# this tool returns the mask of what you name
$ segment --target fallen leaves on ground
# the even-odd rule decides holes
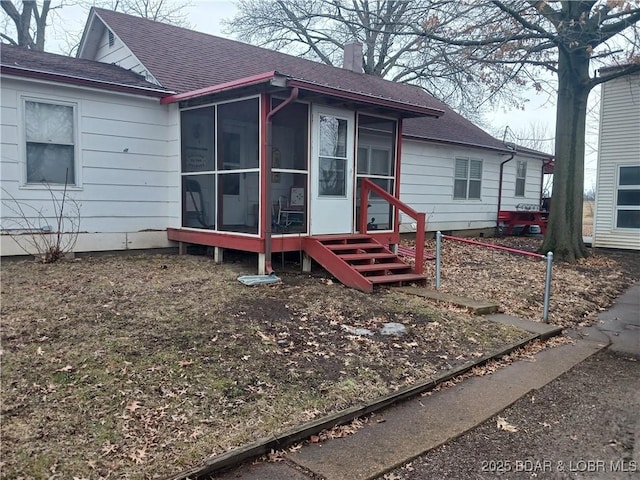
[[[495,300],[503,312],[521,318],[542,322],[546,265],[546,261],[489,248],[445,239],[442,243],[441,277],[442,281],[441,292],[462,296],[481,301]],[[636,252],[607,251],[601,249],[591,252],[590,256],[575,263],[554,262],[552,270],[549,323],[568,327],[589,325],[595,321],[598,314],[607,308],[618,295],[634,282],[640,279],[640,255]],[[541,239],[529,237],[506,237],[502,238],[474,238],[478,241],[505,246],[534,253],[541,247]],[[435,286],[435,260],[426,260],[425,274]],[[428,240],[425,249],[431,253],[435,252],[435,240]],[[406,242],[408,246],[413,246],[413,242]]]
[[[497,429],[502,430],[513,433],[518,432],[518,429],[514,426],[507,422],[505,418],[498,416],[497,419]]]
[[[524,337],[521,331],[461,313],[442,310],[421,299],[382,289],[370,296],[328,280],[322,270],[309,275],[293,269],[281,273],[282,283],[252,288],[239,285],[236,277],[256,267],[227,254],[227,264],[217,265],[208,257],[135,255],[91,257],[45,265],[24,261],[2,262],[2,388],[1,394],[3,475],[48,479],[52,467],[60,478],[147,478],[166,476],[199,463],[206,458],[309,421],[348,408],[440,374]],[[401,322],[409,331],[404,337],[385,337],[379,333],[384,323]],[[347,435],[359,427],[357,422],[317,434],[320,441]],[[364,337],[346,332],[341,325],[373,331],[373,335]]]

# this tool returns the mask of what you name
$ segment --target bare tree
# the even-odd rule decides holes
[[[61,1],[53,5],[50,0],[44,0],[40,6],[36,1],[24,1],[19,4],[10,0],[2,0],[0,3],[4,12],[10,21],[3,20],[4,31],[0,33],[0,37],[10,44],[40,51],[44,51],[45,45],[45,35],[49,14],[55,9],[61,8],[65,3]],[[9,26],[15,32],[15,36],[10,33]],[[21,6],[21,10],[18,10],[18,6]]]
[[[4,13],[2,17],[0,38],[11,44],[41,51],[46,50],[45,39],[50,27],[56,28],[59,23],[59,15],[54,15],[65,7],[76,5],[84,7],[87,11],[93,6],[109,9],[187,28],[191,26],[187,19],[186,7],[191,5],[191,1],[155,0],[59,0],[55,2],[48,0],[43,1],[40,6],[36,1],[15,2],[11,0],[1,0],[0,4]],[[75,31],[66,24],[61,30],[63,34],[64,53],[71,54],[75,51],[82,35],[81,31]]]
[[[547,123],[539,122],[530,122],[527,127],[512,129],[508,126],[504,129],[504,140],[535,150],[551,154],[553,151],[554,140],[553,133],[550,132]]]
[[[44,263],[54,263],[73,251],[80,232],[80,204],[74,199],[70,197],[67,191],[66,181],[62,192],[55,192],[49,185],[45,184],[51,199],[50,208],[44,207],[38,208],[27,202],[17,199],[6,189],[2,188],[2,206],[5,213],[3,221],[6,223],[0,229],[1,234],[9,235],[26,254],[33,255]]]
[[[185,9],[191,5],[191,1],[151,0],[99,0],[91,2],[87,2],[87,4],[96,6],[160,22],[187,28],[192,27],[188,20],[188,16]]]
[[[640,5],[636,0],[546,1],[523,0],[511,1],[488,0],[473,2],[451,1],[441,2],[436,16],[424,16],[422,36],[429,40],[429,46],[440,45],[437,50],[453,56],[462,56],[469,65],[485,65],[495,78],[495,82],[517,82],[536,86],[540,70],[553,72],[557,79],[554,187],[552,205],[547,232],[542,248],[543,252],[552,251],[561,260],[573,261],[587,255],[582,239],[582,210],[584,183],[585,127],[589,92],[599,84],[612,79],[640,71]],[[618,65],[619,68],[604,75],[597,75],[597,68],[602,65]]]
[[[462,112],[469,118],[477,119],[479,106],[501,101],[517,105],[521,103],[518,87],[510,84],[499,90],[494,79],[459,56],[450,56],[439,42],[430,42],[428,38],[420,35],[426,22],[436,15],[443,2],[431,0],[393,1],[345,0],[239,0],[237,4],[238,12],[234,18],[223,21],[225,32],[245,41],[288,53],[294,54],[335,66],[342,66],[343,47],[346,43],[357,41],[363,44],[363,69],[365,73],[386,78],[393,81],[417,84],[458,111]]]

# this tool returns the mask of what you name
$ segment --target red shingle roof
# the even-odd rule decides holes
[[[142,76],[114,65],[99,62],[32,50],[20,47],[3,44],[0,50],[0,62],[3,73],[29,77],[47,78],[65,83],[95,85],[108,90],[118,90],[135,91],[156,96],[165,96],[171,92],[146,81]]]
[[[291,78],[359,94],[427,108],[436,108],[441,104],[421,89],[407,84],[399,84],[369,75],[331,66],[248,44],[104,9],[93,8],[93,12],[125,43],[138,59],[164,87],[182,93],[274,71]]]
[[[295,79],[344,91],[371,97],[443,111],[444,115],[438,118],[431,117],[409,118],[404,120],[403,135],[431,141],[468,145],[503,151],[508,151],[504,144],[452,110],[446,105],[416,86],[393,82],[362,73],[358,73],[248,44],[95,7],[91,10],[125,43],[138,59],[163,86],[180,94],[273,72]]]

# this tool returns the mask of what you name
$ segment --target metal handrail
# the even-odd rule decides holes
[[[550,251],[545,255],[535,253],[503,246],[481,242],[464,238],[442,234],[439,230],[436,233],[436,277],[435,281],[437,290],[441,285],[441,245],[443,239],[448,239],[463,243],[470,244],[503,251],[510,253],[546,260],[545,286],[543,306],[543,321],[548,323],[549,319],[549,315],[551,288],[553,257],[553,252]]]
[[[422,274],[424,269],[424,253],[426,214],[413,209],[367,178],[361,178],[360,205],[360,215],[358,229],[360,233],[367,233],[368,203],[369,192],[374,192],[392,205],[397,210],[399,210],[411,217],[416,221],[416,245],[415,268],[415,273]],[[395,225],[393,231],[398,232],[399,217],[394,210]]]

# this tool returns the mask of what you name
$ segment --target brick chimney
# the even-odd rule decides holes
[[[356,42],[352,42],[344,45],[343,68],[349,70],[353,71],[357,73],[363,73],[363,47],[361,43]]]

